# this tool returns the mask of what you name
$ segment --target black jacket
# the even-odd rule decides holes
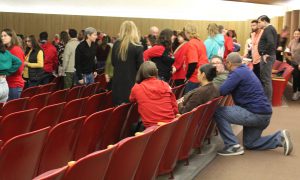
[[[272,25],[268,25],[264,30],[264,31],[260,39],[258,46],[258,51],[261,56],[265,55],[266,54],[271,55],[275,55],[276,54],[277,38],[277,34],[276,30]]]
[[[75,63],[76,75],[78,76],[78,80],[80,80],[84,77],[81,76],[84,74],[88,74],[92,73],[96,71],[96,52],[97,48],[95,43],[92,43],[90,47],[87,42],[88,41],[82,41],[77,47],[75,53]]]

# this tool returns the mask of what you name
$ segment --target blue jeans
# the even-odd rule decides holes
[[[281,130],[271,135],[265,136],[263,137],[261,136],[264,129],[269,125],[270,121],[272,115],[255,114],[239,106],[228,106],[226,107],[219,107],[216,111],[214,117],[221,136],[223,140],[226,148],[239,143],[237,138],[232,131],[231,124],[235,124],[243,126],[243,141],[245,148],[250,149],[264,150],[269,149],[273,149],[277,147],[282,147],[281,140]]]
[[[92,73],[88,74],[83,74],[84,85],[85,83],[86,85],[94,83],[94,74]]]
[[[186,85],[185,88],[184,94],[185,92],[185,94],[194,89],[198,88],[200,84],[198,83],[194,83],[189,81]]]
[[[9,88],[9,96],[8,100],[18,99],[20,97],[22,90],[22,88]]]

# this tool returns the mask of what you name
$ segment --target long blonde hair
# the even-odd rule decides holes
[[[187,24],[184,28],[184,32],[185,32],[189,34],[189,38],[201,39],[200,38],[200,37],[197,31],[197,26],[196,26],[192,24]]]
[[[140,40],[138,30],[134,22],[132,21],[124,21],[121,26],[120,29],[120,33],[119,38],[121,42],[119,52],[119,57],[120,57],[122,61],[126,61],[128,50],[129,44],[132,43],[133,45],[140,46]]]

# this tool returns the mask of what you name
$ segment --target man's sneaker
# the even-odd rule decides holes
[[[242,146],[238,144],[228,147],[226,147],[222,150],[218,151],[218,154],[224,156],[229,156],[240,155],[244,154],[244,150]]]
[[[298,100],[300,95],[298,91],[294,93],[293,94],[292,99],[293,101],[297,101]]]
[[[293,145],[291,141],[290,134],[287,130],[282,130],[282,136],[281,138],[282,144],[284,148],[284,155],[288,156],[292,151],[293,149]]]

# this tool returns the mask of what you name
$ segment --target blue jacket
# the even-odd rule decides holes
[[[258,114],[272,114],[272,108],[270,103],[265,94],[261,83],[254,73],[245,65],[241,65],[241,66],[236,68],[234,71],[230,72],[227,79],[220,88],[220,94],[224,96],[225,95],[232,94],[233,99],[236,105],[240,106],[253,113]]]
[[[224,43],[225,42],[224,37],[222,34],[218,34],[214,37],[210,37],[210,36],[206,39],[204,43],[206,47],[207,56],[209,60],[210,61],[214,55],[217,55],[223,57],[223,55],[225,50]]]

